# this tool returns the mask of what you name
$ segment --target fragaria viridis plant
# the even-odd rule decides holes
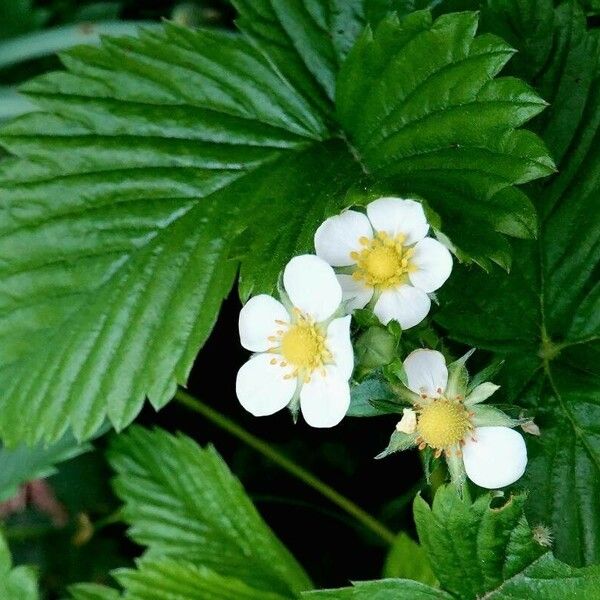
[[[594,3],[511,0],[417,3],[398,0],[234,0],[237,30],[194,29],[170,22],[64,52],[62,69],[32,79],[21,89],[37,108],[1,126],[0,140],[7,154],[0,162],[0,495],[5,501],[24,483],[46,475],[59,463],[82,453],[97,439],[116,475],[112,486],[122,505],[115,518],[144,551],[103,580],[74,585],[64,592],[75,600],[417,600],[600,599],[600,374],[598,261],[600,250],[600,36],[594,26]],[[344,572],[344,588],[306,570],[276,537],[214,448],[194,441],[205,418],[328,498],[365,530],[386,560],[382,578]],[[413,522],[398,530],[392,509],[373,517],[256,433],[270,423],[298,438],[318,433],[316,453],[336,430],[352,426],[351,451],[391,465],[385,491],[391,507],[404,505],[410,461],[418,459],[423,479],[408,481],[418,542],[412,536]],[[242,299],[238,320],[229,320],[224,344],[237,373],[197,367],[211,400],[206,404],[184,389],[198,353],[211,334],[225,297]],[[30,567],[14,566],[7,543],[0,536],[0,599],[23,600],[46,597]],[[165,428],[159,412],[132,426],[147,401],[157,412],[172,400],[185,410],[186,435]],[[302,526],[319,563],[320,532],[304,514]],[[390,441],[384,449],[366,441],[372,429]]]

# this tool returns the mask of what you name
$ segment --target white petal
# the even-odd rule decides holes
[[[283,278],[284,287],[293,306],[312,317],[318,322],[325,320],[331,316],[338,308],[342,299],[342,292],[341,287],[331,266],[315,255],[301,255],[291,259],[285,268]]]
[[[385,197],[370,203],[367,207],[367,214],[375,231],[384,231],[394,237],[403,233],[406,237],[406,244],[411,245],[424,238],[427,234],[429,227],[421,204],[415,200]]]
[[[273,344],[267,338],[273,336],[281,326],[275,320],[289,322],[290,318],[287,311],[279,301],[265,294],[261,294],[250,299],[241,310],[239,317],[239,329],[241,344],[244,348],[254,352],[263,352],[269,349]]]
[[[408,383],[408,388],[415,393],[419,394],[423,393],[430,397],[437,397],[446,390],[448,379],[448,372],[445,359],[441,353],[437,351],[426,349],[418,349],[408,355],[403,364]]]
[[[417,287],[428,293],[436,290],[441,287],[448,278],[452,270],[452,258],[448,249],[435,239],[429,238],[425,238],[417,243],[414,248],[414,253],[411,259],[411,263],[417,267],[416,271],[409,273],[409,277],[412,284]]]
[[[317,371],[313,373],[309,382],[303,385],[300,394],[300,404],[302,413],[305,420],[311,427],[328,428],[337,425],[347,413],[350,403],[350,390],[348,379],[342,375],[335,366],[328,366],[324,375]]]
[[[333,266],[337,267],[348,266],[357,262],[349,256],[352,251],[359,251],[362,247],[359,241],[361,237],[373,238],[373,231],[367,216],[359,212],[348,210],[336,216],[329,218],[320,225],[314,236],[314,243],[317,255]]]
[[[338,274],[337,278],[342,288],[342,299],[347,302],[346,306],[351,310],[363,308],[370,302],[374,292],[373,288],[366,286],[363,282],[355,280],[351,275],[343,274]]]
[[[463,458],[467,476],[478,486],[489,489],[498,489],[510,485],[519,479],[524,473],[527,462],[527,451],[523,437],[516,431],[507,427],[495,426],[475,428],[474,432],[475,442],[469,438],[463,448]]]
[[[418,324],[426,317],[430,309],[431,301],[425,292],[410,285],[402,285],[402,286],[388,290],[382,292],[374,307],[374,313],[385,326],[392,320],[398,321],[403,329],[405,330]]]
[[[278,364],[272,365],[270,361],[275,357],[271,354],[264,353],[254,356],[242,366],[238,372],[236,382],[236,393],[240,402],[245,409],[255,416],[271,415],[288,405],[294,394],[297,384],[297,378],[285,379],[286,369],[281,368]]]
[[[327,329],[327,347],[333,356],[333,360],[341,375],[347,379],[349,379],[352,373],[354,365],[354,359],[353,348],[350,336],[350,329],[351,315],[346,317],[335,319],[330,323]]]

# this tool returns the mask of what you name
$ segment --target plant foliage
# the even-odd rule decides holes
[[[476,13],[456,13],[434,21],[426,11],[402,19],[392,15],[360,36],[338,75],[338,68],[357,31],[358,10],[341,38],[330,36],[331,26],[347,9],[320,14],[316,4],[240,3],[242,34],[187,30],[167,23],[161,31],[141,32],[139,38],[105,39],[100,48],[81,47],[63,54],[66,71],[42,76],[23,88],[42,110],[9,123],[0,133],[0,141],[15,157],[0,164],[0,250],[3,260],[0,282],[2,405],[0,431],[7,443],[57,440],[70,427],[78,439],[89,438],[106,418],[119,430],[134,419],[146,398],[158,409],[171,399],[177,384],[185,383],[194,357],[210,332],[223,297],[229,292],[240,257],[242,296],[274,288],[282,264],[294,253],[311,250],[313,230],[325,216],[365,198],[361,188],[391,187],[399,176],[437,212],[439,228],[463,256],[489,267],[489,259],[508,265],[508,246],[501,234],[530,235],[533,224],[530,202],[514,185],[551,173],[553,164],[539,138],[518,128],[544,108],[544,102],[524,82],[495,76],[513,52],[502,40],[488,35],[475,37]],[[386,86],[375,91],[364,104],[369,118],[353,124],[352,116],[371,83],[371,73],[379,73]],[[487,156],[483,172],[474,173],[468,162],[474,155]],[[404,76],[418,55],[420,69],[410,78]],[[264,17],[248,25],[248,14],[255,9]],[[473,128],[474,109],[486,116]],[[478,234],[464,224],[476,218]],[[403,85],[389,83],[402,76]]]

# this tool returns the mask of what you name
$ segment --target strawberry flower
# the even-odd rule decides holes
[[[440,288],[450,275],[452,268],[452,259],[449,250],[435,239],[427,236],[429,226],[421,204],[415,200],[385,197],[371,202],[366,208],[366,215],[360,212],[348,210],[323,222],[316,232],[314,239],[316,254],[338,270],[338,279],[349,308],[363,308],[371,303],[375,314],[385,326],[392,320],[398,321],[404,330],[419,324],[429,313],[431,302],[428,294]]]
[[[499,387],[490,382],[481,383],[472,389],[468,387],[468,377],[464,364],[471,353],[447,367],[444,357],[440,352],[420,348],[408,355],[403,364],[406,377],[406,385],[399,393],[412,404],[412,408],[405,408],[387,449],[377,457],[385,457],[393,452],[415,446],[422,450],[429,446],[437,459],[443,454],[447,462],[452,479],[459,486],[463,484],[465,475],[478,486],[490,489],[498,489],[512,484],[523,475],[527,462],[526,446],[522,435],[512,428],[525,421],[512,419],[496,408],[480,404],[495,392]]]
[[[313,255],[301,255],[290,260],[283,273],[283,289],[281,302],[265,293],[251,298],[242,309],[239,319],[241,346],[255,353],[239,370],[236,382],[236,392],[241,405],[255,416],[271,415],[287,406],[296,414],[299,407],[307,423],[314,427],[331,427],[339,423],[347,412],[350,402],[349,380],[354,366],[353,350],[350,335],[350,316],[339,316],[342,298],[342,290],[333,270],[326,262]]]

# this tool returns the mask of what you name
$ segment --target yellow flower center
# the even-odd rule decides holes
[[[395,237],[391,237],[386,232],[378,231],[372,239],[361,237],[359,241],[364,248],[358,252],[352,252],[351,257],[357,262],[357,268],[353,274],[354,279],[360,281],[371,287],[387,288],[394,287],[405,280],[409,272],[415,268],[410,259],[415,251],[411,248],[404,247],[405,236],[401,234]]]
[[[462,403],[442,398],[420,408],[417,424],[417,431],[422,441],[431,447],[439,450],[447,448],[461,442],[467,433],[472,427],[468,412]]]
[[[316,325],[306,321],[302,321],[290,327],[284,334],[281,341],[281,353],[285,360],[297,367],[313,370],[323,363],[324,354],[326,353],[325,340],[325,336],[321,329]]]
[[[276,335],[269,337],[270,341],[275,344],[268,351],[280,355],[280,359],[273,357],[271,364],[278,364],[282,367],[291,367],[292,371],[285,374],[284,378],[303,377],[305,381],[309,381],[312,373],[317,369],[322,369],[325,374],[324,366],[332,361],[333,357],[327,347],[326,338],[326,331],[309,317],[305,315],[299,309],[294,309],[294,320],[290,325],[279,320],[275,323],[283,328],[278,330]]]

